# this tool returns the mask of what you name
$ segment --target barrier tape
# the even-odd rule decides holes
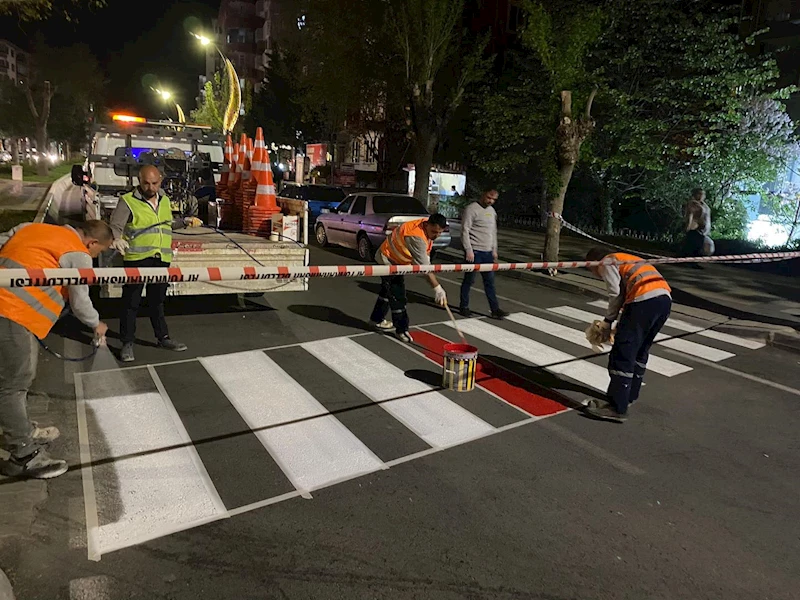
[[[607,247],[612,247],[632,254],[656,258],[667,258],[665,256],[639,251],[634,251],[624,247],[600,239],[591,235],[568,222],[558,213],[552,212],[548,215],[560,221],[563,227],[600,244]]]
[[[285,266],[201,267],[100,268],[94,269],[0,269],[0,288],[44,287],[53,286],[207,282],[339,277],[378,277],[405,274],[539,270],[554,269],[583,268],[606,265],[634,264],[644,262],[651,264],[677,264],[703,262],[757,263],[800,258],[800,251],[703,257],[663,258],[634,261],[624,261],[608,258],[598,261],[572,261],[550,262],[412,265],[402,266],[393,265]]]

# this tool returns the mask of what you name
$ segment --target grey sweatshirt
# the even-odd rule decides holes
[[[493,206],[484,208],[476,201],[467,206],[462,215],[462,228],[461,239],[463,248],[467,253],[476,251],[491,252],[497,252],[497,215]]]
[[[100,322],[99,315],[92,303],[87,285],[78,285],[76,286],[68,286],[69,303],[72,312],[81,322],[94,329]],[[94,266],[90,254],[81,252],[66,252],[59,260],[60,268],[81,269],[90,269]],[[6,244],[19,230],[32,223],[24,223],[0,235],[0,248]],[[78,236],[78,232],[73,228],[68,225],[64,226]]]

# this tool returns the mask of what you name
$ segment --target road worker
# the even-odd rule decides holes
[[[90,299],[88,285],[55,286],[44,287],[0,288],[0,430],[0,446],[10,454],[0,470],[7,476],[45,479],[59,476],[68,470],[66,461],[52,458],[44,447],[59,436],[57,427],[41,427],[29,420],[27,410],[27,394],[36,376],[39,345],[37,341],[45,338],[61,314],[68,299],[72,314],[92,329],[97,338],[103,338],[108,328],[100,319]],[[92,269],[92,259],[111,246],[113,238],[111,228],[102,221],[95,220],[72,226],[25,223],[0,236],[0,269],[53,269],[57,268]]]
[[[172,230],[187,227],[199,227],[203,222],[194,216],[173,218],[169,197],[161,190],[162,175],[156,166],[146,165],[139,170],[139,185],[132,191],[122,196],[111,216],[111,227],[114,233],[113,247],[124,256],[124,266],[133,268],[168,267],[172,259]],[[136,320],[145,284],[125,284],[123,289],[120,331],[122,345],[120,356],[122,362],[135,361],[134,348]],[[186,351],[187,346],[170,338],[164,312],[164,305],[169,283],[147,284],[147,298],[151,313],[150,318],[159,347],[178,352]]]
[[[377,263],[384,265],[429,265],[433,241],[443,233],[447,225],[446,218],[440,214],[434,214],[427,218],[419,219],[407,222],[394,229],[381,246],[377,254]],[[380,292],[371,316],[371,321],[376,328],[383,330],[394,329],[398,338],[407,343],[413,342],[409,329],[409,319],[406,307],[407,303],[404,274],[381,277]],[[444,306],[447,302],[446,293],[432,272],[425,275],[433,290],[437,304]],[[388,310],[391,310],[391,322],[385,319]]]
[[[610,383],[607,392],[607,401],[592,400],[587,407],[586,412],[599,419],[621,422],[625,421],[629,406],[638,399],[651,347],[655,338],[669,317],[671,309],[671,288],[660,273],[643,259],[626,253],[608,253],[604,248],[593,248],[586,254],[587,261],[601,261],[608,257],[624,263],[590,267],[591,271],[605,281],[609,299],[607,312],[600,326],[610,333],[613,322],[618,321],[609,358]]]

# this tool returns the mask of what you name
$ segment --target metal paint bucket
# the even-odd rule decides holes
[[[443,387],[452,390],[462,392],[473,391],[475,384],[478,351],[476,347],[466,344],[448,344],[444,346],[443,365]]]

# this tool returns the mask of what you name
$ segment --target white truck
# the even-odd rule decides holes
[[[114,124],[94,126],[89,156],[84,167],[73,167],[72,182],[82,189],[81,219],[108,219],[122,196],[136,186],[138,169],[144,164],[156,164],[165,175],[162,187],[172,201],[173,214],[183,214],[195,210],[208,227],[179,230],[173,236],[173,267],[235,266],[305,266],[309,264],[307,232],[308,206],[306,202],[295,200],[279,200],[283,213],[298,216],[298,235],[295,241],[276,241],[243,233],[219,230],[218,203],[203,194],[219,181],[224,158],[224,138],[205,127],[152,121],[126,115],[114,115]],[[281,291],[303,291],[308,289],[308,279],[258,280],[219,282],[171,283],[168,291],[169,295],[251,294]],[[122,256],[111,251],[98,258],[99,267],[122,266]],[[121,286],[104,286],[101,292],[102,297],[121,297]]]

